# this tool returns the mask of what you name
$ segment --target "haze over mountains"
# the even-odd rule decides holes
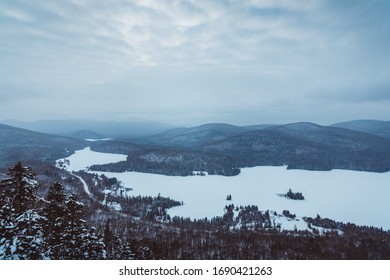
[[[18,161],[36,160],[49,161],[53,161],[58,158],[74,153],[74,151],[82,148],[86,146],[87,142],[83,140],[67,137],[46,134],[0,124],[0,167],[8,167],[14,164]]]
[[[350,121],[338,123],[332,125],[330,126],[344,128],[365,132],[376,135],[381,136],[386,138],[390,138],[390,121],[372,120],[357,120],[353,121]]]
[[[87,120],[75,119],[73,120],[41,120],[30,122],[15,120],[4,120],[0,122],[7,125],[39,132],[51,134],[70,136],[77,138],[96,138],[94,137],[103,138],[107,137],[118,138],[124,138],[141,136],[153,134],[161,132],[174,127],[168,124],[156,122],[137,122],[103,121]]]
[[[176,128],[168,130],[158,134],[136,140],[137,142],[153,144],[157,145],[178,146],[186,147],[208,143],[210,142],[222,140],[236,135],[250,131],[249,129],[228,124],[220,123],[213,123],[211,124],[205,124],[200,126],[187,128]]]
[[[222,123],[214,123],[188,128],[174,128],[159,132],[164,125],[152,127],[149,123],[137,130],[128,123],[60,121],[41,121],[29,125],[60,132],[66,128],[68,132],[58,133],[66,136],[50,135],[5,125],[0,125],[0,166],[5,167],[17,161],[32,160],[52,161],[84,147],[90,146],[93,151],[128,154],[128,161],[92,167],[93,169],[103,171],[138,171],[171,175],[190,175],[193,170],[207,171],[211,174],[230,175],[237,175],[242,167],[269,165],[274,166],[286,165],[290,168],[316,170],[344,169],[383,172],[390,170],[390,153],[389,122],[381,121],[354,121],[326,126],[322,126],[311,123],[296,123],[281,125],[236,126]],[[89,138],[99,139],[116,135],[121,135],[110,140],[93,142],[82,140]],[[158,132],[150,136],[134,137],[141,131]],[[124,140],[124,135],[130,135]]]

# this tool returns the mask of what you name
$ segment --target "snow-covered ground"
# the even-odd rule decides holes
[[[299,217],[314,217],[318,214],[323,217],[345,222],[351,222],[361,225],[375,226],[390,230],[390,219],[388,215],[390,211],[390,172],[382,173],[374,173],[342,170],[322,171],[288,170],[284,167],[255,167],[251,168],[243,168],[238,176],[229,177],[221,176],[197,176],[179,177],[133,172],[115,173],[103,172],[107,177],[114,177],[123,182],[126,187],[132,187],[134,195],[160,195],[184,202],[183,206],[175,207],[169,210],[169,214],[186,217],[199,218],[219,216],[223,215],[223,209],[226,204],[244,205],[256,205],[262,210],[273,210],[280,214],[284,210],[288,210]],[[70,162],[68,170],[81,170],[93,164],[121,161],[126,159],[126,156],[92,152],[87,148],[67,158]],[[286,193],[290,187],[295,192],[302,192],[305,198],[303,201],[293,200],[278,196],[277,194]],[[284,218],[277,221],[283,223],[283,228],[296,226],[302,229],[302,220],[291,222]],[[230,193],[232,200],[227,202],[226,198]]]
[[[105,141],[112,140],[112,138],[105,138],[101,139],[84,139],[84,140],[92,142],[101,141]]]

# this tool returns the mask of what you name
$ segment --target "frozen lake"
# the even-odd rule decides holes
[[[183,201],[184,205],[170,209],[169,214],[174,215],[195,218],[213,217],[223,215],[223,209],[226,204],[244,205],[257,205],[262,210],[273,210],[279,213],[286,209],[300,217],[307,216],[314,217],[318,214],[322,217],[330,218],[334,220],[390,229],[390,219],[388,215],[390,211],[390,172],[384,173],[376,173],[342,170],[322,171],[288,170],[284,167],[254,167],[252,168],[243,168],[238,176],[229,177],[219,176],[192,176],[182,177],[132,172],[117,173],[103,172],[106,176],[117,178],[127,186],[132,187],[134,195],[150,195],[155,196],[159,193],[163,196],[170,197],[179,201]],[[68,170],[79,170],[96,163],[100,164],[125,160],[126,156],[93,152],[88,148],[79,151],[67,158],[70,162]],[[290,200],[279,196],[276,194],[286,193],[290,187],[295,192],[302,192],[305,197],[305,201]],[[232,195],[232,201],[226,201],[226,195]]]

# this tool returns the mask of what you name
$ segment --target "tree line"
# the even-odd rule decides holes
[[[155,219],[135,218],[130,214],[120,211],[114,211],[96,202],[84,200],[89,207],[84,207],[75,194],[67,193],[61,183],[52,183],[43,195],[37,190],[44,187],[35,180],[36,176],[31,169],[18,163],[9,169],[8,176],[0,181],[0,259],[57,259],[61,260],[102,259],[237,259],[390,259],[390,232],[372,227],[364,227],[337,222],[319,216],[305,219],[312,231],[286,231],[273,225],[269,210],[262,213],[257,206],[241,206],[227,205],[224,216],[194,220],[178,217],[167,219]],[[160,197],[156,201],[136,197],[131,199],[131,203],[163,203]],[[318,227],[336,230],[317,234],[313,231]],[[292,218],[294,215],[285,209],[282,214]]]
[[[76,260],[87,259],[91,260],[98,259],[107,259],[113,255],[108,256],[103,235],[97,233],[95,227],[90,227],[83,218],[83,211],[84,205],[78,201],[75,194],[66,196],[63,184],[55,183],[50,187],[46,197],[37,196],[38,183],[35,179],[35,175],[30,168],[24,166],[19,162],[9,169],[8,176],[0,182],[0,259],[33,259],[37,260],[41,259]],[[121,258],[133,258],[134,256],[129,250],[125,253],[126,246],[123,246],[122,241],[117,238],[115,244],[121,248]]]

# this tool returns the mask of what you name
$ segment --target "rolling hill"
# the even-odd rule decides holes
[[[390,139],[390,121],[372,120],[355,120],[351,121],[337,123],[330,126],[335,127],[346,128],[349,129],[364,132]]]
[[[146,143],[152,145],[156,145],[178,147],[189,147],[198,145],[205,144],[225,139],[239,134],[247,132],[251,130],[246,128],[223,123],[211,123],[199,126],[187,128],[176,128],[168,130],[158,134],[143,138],[134,140],[140,143]]]
[[[135,151],[134,144],[121,143],[121,151],[126,152],[126,145],[130,145],[130,152],[126,162],[116,163],[103,166],[93,166],[94,170],[107,171],[138,171],[171,175],[190,175],[194,170],[206,171],[212,174],[231,175],[236,175],[238,168],[258,166],[277,166],[286,165],[291,169],[321,170],[342,169],[378,172],[385,172],[390,170],[390,140],[367,133],[342,128],[322,126],[311,123],[294,123],[285,125],[273,126],[259,130],[249,131],[229,125],[208,125],[187,129],[174,129],[160,135],[148,143],[156,141],[153,146],[137,146]],[[100,150],[110,145],[110,141],[99,142]],[[108,151],[115,152],[115,145]]]
[[[205,152],[217,154],[227,154],[235,161],[235,165],[241,167],[265,165],[286,165],[290,168],[314,170],[346,169],[381,172],[390,171],[390,141],[381,137],[361,132],[340,128],[320,126],[312,123],[294,123],[285,125],[271,127],[263,130],[244,133],[221,141],[202,146],[201,150]]]
[[[140,122],[114,121],[100,121],[92,120],[74,119],[72,120],[41,120],[28,122],[16,120],[3,120],[1,123],[15,127],[21,128],[43,133],[66,136],[78,131],[91,131],[102,136],[105,138],[121,138],[140,137],[142,136],[156,134],[172,128],[173,126],[167,124],[156,122],[138,121]]]
[[[390,171],[390,139],[368,133],[350,129],[331,126],[322,126],[312,123],[303,122],[283,125],[252,126],[253,130],[228,124],[210,124],[189,128],[176,128],[148,137],[124,140],[116,140],[89,142],[79,139],[40,133],[0,124],[0,167],[12,164],[19,160],[27,160],[31,159],[49,161],[66,156],[78,149],[90,146],[92,150],[102,152],[119,153],[128,155],[127,161],[103,166],[93,166],[94,170],[109,171],[121,171],[130,170],[171,175],[190,175],[194,171],[206,171],[211,174],[236,175],[238,168],[257,166],[275,166],[286,165],[290,168],[296,169],[319,170],[344,169],[377,172]],[[87,131],[73,136],[97,135]]]
[[[0,167],[8,167],[18,161],[35,160],[50,161],[67,156],[76,150],[81,149],[87,146],[87,142],[83,140],[35,132],[6,125],[0,124]]]
[[[69,133],[63,136],[66,136],[79,139],[101,139],[105,138],[105,136],[95,132],[88,130],[78,130],[80,131],[76,131]]]

